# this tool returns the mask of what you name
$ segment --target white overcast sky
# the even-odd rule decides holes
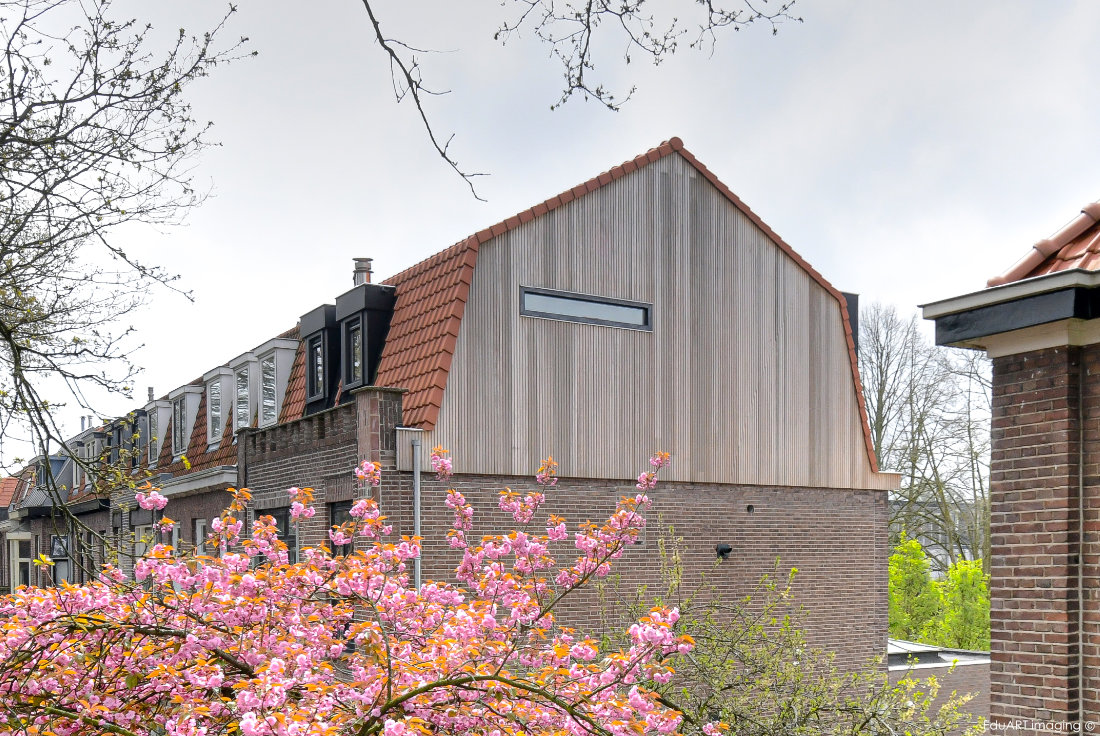
[[[785,25],[774,38],[763,27],[728,35],[712,56],[685,50],[661,67],[620,63],[617,45],[606,48],[600,69],[611,83],[639,85],[634,97],[618,114],[578,99],[552,113],[560,74],[545,49],[526,37],[502,47],[491,38],[504,13],[498,0],[379,0],[377,8],[388,31],[414,45],[448,51],[422,58],[426,80],[452,93],[431,101],[429,111],[439,131],[456,133],[451,151],[466,168],[490,173],[477,184],[487,203],[476,201],[430,149],[412,107],[394,104],[385,58],[373,43],[366,14],[357,0],[241,0],[230,30],[248,36],[259,57],[221,69],[194,89],[196,114],[214,121],[220,146],[197,161],[196,178],[214,194],[180,229],[141,237],[142,255],[181,276],[195,303],[164,291],[131,320],[145,346],[135,358],[146,369],[136,385],[136,402],[106,402],[103,414],[121,413],[143,402],[147,385],[160,395],[294,325],[300,315],[351,287],[351,257],[373,256],[378,279],[675,136],[838,288],[912,312],[918,304],[979,289],[1100,194],[1099,104],[1095,76],[1100,67],[1100,3],[1084,1],[866,2],[800,0],[795,9],[806,22]],[[223,7],[217,2],[132,3],[159,27],[199,29]]]

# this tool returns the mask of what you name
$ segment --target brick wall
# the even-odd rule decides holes
[[[704,572],[724,600],[737,601],[752,590],[762,575],[778,568],[781,577],[796,566],[796,600],[806,607],[805,626],[811,643],[836,651],[843,667],[861,666],[884,653],[887,625],[886,602],[886,494],[878,491],[744,487],[679,483],[658,486],[643,543],[630,549],[615,568],[615,580],[565,601],[559,614],[567,624],[599,625],[600,597],[614,602],[646,585],[652,593],[659,582],[659,536],[682,537],[686,579],[695,585]],[[362,457],[383,462],[383,484],[375,493],[396,534],[412,534],[412,474],[396,471],[395,428],[400,424],[400,391],[370,388],[355,393],[355,402],[294,422],[262,430],[247,430],[239,442],[243,484],[252,489],[256,513],[288,505],[287,487],[313,486],[318,513],[300,526],[300,544],[316,545],[326,538],[330,522],[326,504],[354,497],[353,469]],[[635,492],[632,480],[563,479],[549,494],[544,513],[560,514],[573,526],[586,520],[600,521],[610,514],[621,495]],[[423,579],[451,580],[460,556],[446,544],[453,515],[443,504],[445,490],[429,472],[422,475]],[[536,488],[532,478],[458,475],[452,481],[476,507],[474,537],[515,527],[515,523],[497,507],[498,491],[507,485],[517,491]],[[734,549],[729,559],[716,566],[715,544],[728,543]],[[564,561],[576,552],[565,542],[553,551]]]
[[[992,615],[991,716],[994,721],[1072,722],[1078,719],[1097,720],[1097,570],[1097,524],[1092,520],[1087,530],[1084,566],[1079,568],[1079,487],[1083,487],[1089,511],[1086,518],[1096,520],[1100,453],[1100,355],[1097,348],[1062,347],[994,359],[992,470],[991,474],[991,585]],[[1085,578],[1085,651],[1079,647],[1080,575]],[[1084,677],[1081,670],[1081,654],[1086,657]]]
[[[318,504],[323,505],[328,499],[346,495],[358,458],[357,411],[353,402],[291,422],[264,429],[243,431],[239,440],[238,465],[241,485],[250,489],[253,495],[253,506],[257,515],[290,505],[287,489],[293,487],[314,487]],[[302,521],[300,528],[301,544],[316,545],[327,535],[329,524],[327,513],[318,513],[315,517]]]
[[[886,494],[881,492],[667,483],[656,488],[643,542],[628,550],[613,568],[613,580],[603,591],[611,602],[634,596],[642,585],[653,595],[661,583],[659,537],[681,537],[685,579],[694,588],[704,574],[722,600],[737,601],[752,591],[762,575],[777,569],[782,580],[793,566],[798,569],[794,589],[797,602],[806,607],[803,625],[811,644],[835,651],[841,667],[860,667],[884,654],[887,628],[886,595]],[[549,513],[565,517],[572,528],[582,521],[607,519],[621,495],[636,493],[632,482],[565,478],[547,492],[547,504],[532,528]],[[454,516],[443,504],[445,489],[427,472],[422,477],[423,579],[451,580],[461,555],[448,547],[446,535]],[[537,488],[532,478],[456,475],[451,481],[475,508],[473,538],[514,528],[515,522],[498,508],[498,491],[506,486],[519,493]],[[411,473],[386,472],[379,496],[382,509],[394,525],[394,534],[412,534]],[[599,590],[595,587],[566,600],[558,615],[563,623],[588,628],[601,626]],[[560,561],[572,559],[577,553],[568,541],[551,549]],[[726,542],[734,548],[728,560],[716,565],[715,545]]]
[[[972,698],[962,709],[968,713],[988,719],[990,710],[989,692],[990,688],[990,667],[988,663],[975,663],[971,664],[960,664],[953,669],[947,666],[941,667],[921,667],[905,670],[890,670],[889,681],[895,684],[906,678],[923,680],[934,676],[940,686],[939,694],[933,702],[933,709],[938,709],[954,692],[959,695],[972,694]]]

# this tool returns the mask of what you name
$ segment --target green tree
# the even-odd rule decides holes
[[[949,568],[946,579],[937,584],[941,600],[941,614],[936,622],[931,642],[941,646],[975,650],[988,650],[990,646],[990,600],[988,586],[988,576],[983,572],[982,561],[978,560],[972,561],[960,560]]]
[[[191,84],[243,53],[244,39],[222,43],[225,19],[208,32],[191,35],[180,29],[160,35],[151,26],[120,14],[109,0],[0,0],[0,42],[6,47],[0,96],[0,451],[18,451],[47,456],[59,450],[69,454],[53,411],[63,401],[94,412],[88,391],[129,392],[134,369],[120,319],[144,301],[151,286],[171,283],[173,277],[125,250],[117,235],[133,225],[163,226],[176,223],[205,196],[192,187],[195,157],[208,146],[209,124],[195,120],[188,100]]]
[[[889,632],[892,637],[914,641],[924,641],[938,625],[937,619],[941,610],[941,595],[931,578],[928,559],[919,541],[907,538],[903,533],[901,541],[895,548],[889,559]]]
[[[800,626],[803,612],[795,602],[797,570],[783,571],[779,565],[739,599],[721,595],[705,578],[687,580],[678,539],[658,538],[662,585],[629,592],[613,576],[602,586],[603,631],[621,631],[623,622],[656,606],[675,606],[681,615],[675,627],[694,641],[692,650],[670,655],[675,676],[669,681],[645,683],[660,694],[660,702],[682,712],[684,719],[680,729],[685,736],[812,736],[879,736],[886,733],[919,736],[978,733],[981,726],[964,708],[971,695],[952,695],[937,705],[940,687],[935,678],[907,678],[893,685],[883,667],[870,663],[862,670],[838,667],[832,654],[808,644]],[[604,647],[613,651],[624,640],[606,637]],[[718,720],[726,727],[715,731],[706,724]]]

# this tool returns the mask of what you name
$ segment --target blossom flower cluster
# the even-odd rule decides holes
[[[641,512],[668,456],[657,456],[640,494],[624,498],[603,524],[585,524],[571,534],[565,519],[551,515],[536,525],[545,494],[502,492],[500,504],[522,528],[470,543],[475,510],[458,490],[448,490],[442,502],[454,512],[451,544],[463,554],[455,574],[462,587],[434,580],[412,588],[408,564],[420,554],[420,539],[395,539],[375,500],[359,499],[351,508],[352,521],[330,530],[333,545],[362,540],[357,551],[335,557],[326,546],[302,549],[298,563],[290,563],[272,517],[260,515],[245,533],[242,522],[251,496],[246,489],[234,490],[230,505],[211,525],[219,556],[197,556],[157,543],[134,566],[135,585],[116,567],[106,567],[97,582],[48,589],[22,588],[0,599],[0,734],[93,734],[193,736],[419,735],[427,733],[669,735],[678,729],[681,715],[663,705],[648,685],[670,681],[669,655],[690,650],[693,642],[677,630],[678,611],[657,607],[629,627],[629,647],[612,650],[555,623],[556,602],[606,572],[645,525]],[[289,489],[294,517],[299,520],[313,516],[311,489]],[[440,477],[451,478],[452,463],[438,447],[431,462]],[[380,477],[379,465],[363,463],[355,476],[373,486]],[[163,510],[162,496],[151,490],[138,503]],[[546,489],[553,485],[553,466],[542,466],[538,483]],[[559,564],[552,550],[570,547],[570,558]]]

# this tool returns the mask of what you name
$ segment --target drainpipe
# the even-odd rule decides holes
[[[412,439],[413,461],[413,533],[415,537],[420,537],[421,533],[421,455],[422,448],[421,439],[417,437]],[[414,560],[414,585],[418,591],[421,586],[421,560],[423,552],[421,547],[421,552]]]
[[[1085,424],[1087,413],[1085,409],[1086,388],[1085,384],[1088,374],[1084,352],[1082,348],[1078,354],[1079,365],[1078,408],[1078,560],[1077,582],[1078,610],[1078,682],[1083,682],[1085,675],[1085,620],[1084,616],[1085,602],[1084,573],[1086,548],[1085,541],[1085,462]],[[1077,717],[1079,726],[1084,716],[1080,694],[1079,694]]]

